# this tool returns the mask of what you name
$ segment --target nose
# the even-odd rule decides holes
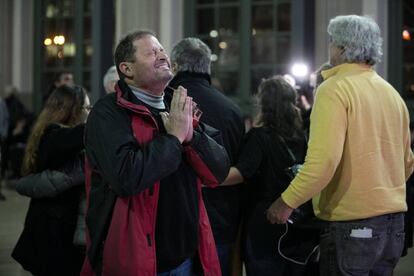
[[[167,53],[163,51],[159,51],[158,54],[158,59],[163,60],[168,60],[169,58],[168,54]]]

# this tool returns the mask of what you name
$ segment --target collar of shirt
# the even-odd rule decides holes
[[[133,93],[138,99],[152,107],[156,108],[157,109],[165,109],[164,97],[164,93],[160,96],[156,96],[148,93],[134,86],[130,85],[129,86]]]
[[[363,64],[351,63],[343,63],[332,68],[321,72],[322,76],[325,80],[333,76],[342,74],[347,72],[354,71],[373,71],[372,66]]]

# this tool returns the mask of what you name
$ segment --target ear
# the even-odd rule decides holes
[[[119,65],[119,69],[126,77],[131,78],[133,77],[133,70],[131,64],[128,62],[121,62]]]

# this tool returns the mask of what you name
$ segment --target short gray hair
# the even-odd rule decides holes
[[[177,43],[173,48],[171,54],[171,59],[172,63],[176,63],[178,72],[182,71],[186,71],[198,73],[205,73],[210,74],[211,70],[211,50],[204,42],[197,38],[190,37],[182,40]]]
[[[336,46],[343,47],[344,51],[341,55],[345,62],[354,63],[364,63],[372,65],[380,62],[382,54],[382,40],[379,27],[375,21],[369,17],[353,15],[347,15],[345,16],[338,16],[330,20],[327,31],[330,36],[331,42]]]

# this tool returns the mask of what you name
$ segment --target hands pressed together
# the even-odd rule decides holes
[[[174,92],[170,108],[170,112],[161,112],[160,114],[165,128],[168,133],[177,137],[181,143],[187,143],[191,141],[193,136],[193,102],[192,98],[187,96],[187,90],[180,85]]]

